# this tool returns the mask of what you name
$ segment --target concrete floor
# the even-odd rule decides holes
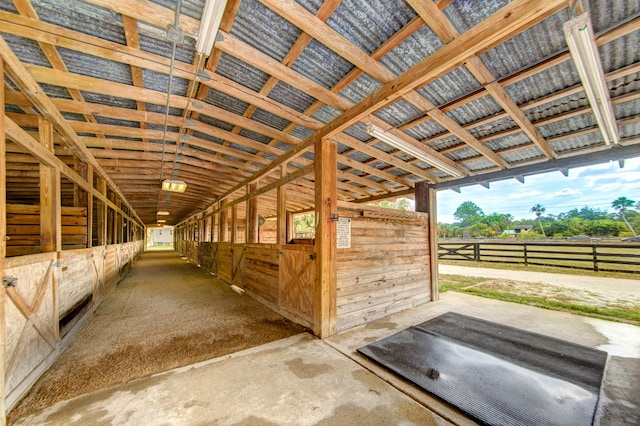
[[[402,424],[438,425],[453,424],[475,424],[453,409],[355,353],[356,348],[448,311],[453,311],[555,337],[608,351],[609,355],[595,425],[640,425],[640,327],[455,293],[443,293],[440,300],[347,331],[323,341],[304,333],[279,341],[106,389],[59,403],[19,420],[17,424],[32,425],[97,425],[196,425],[205,424],[228,425],[379,425]]]

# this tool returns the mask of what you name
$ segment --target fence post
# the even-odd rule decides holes
[[[473,243],[474,247],[474,261],[479,262],[480,260],[480,250],[479,243],[475,242],[477,243]]]
[[[524,265],[527,266],[528,266],[527,248],[527,244],[525,243],[523,243],[523,247],[524,261]]]
[[[597,253],[597,249],[596,245],[593,245],[592,247],[593,261],[593,270],[597,272],[599,270],[598,266]]]

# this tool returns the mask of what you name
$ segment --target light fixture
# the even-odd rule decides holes
[[[157,214],[157,216],[167,216],[171,214],[167,211],[158,211]]]
[[[366,131],[369,135],[378,139],[416,158],[453,176],[458,177],[462,176],[461,172],[441,160],[436,158],[417,147],[391,134],[372,124],[368,124]]]
[[[207,0],[204,7],[196,46],[197,52],[209,56],[212,50],[213,46],[225,9],[227,0]]]
[[[592,110],[601,132],[606,145],[613,143],[619,143],[618,127],[604,76],[603,68],[595,41],[589,13],[584,13],[564,23],[563,29],[568,47],[571,54]]]
[[[166,223],[166,220],[161,219],[157,220],[157,222],[158,224],[162,223]]]
[[[166,179],[162,181],[162,190],[166,191],[175,192],[185,192],[187,185],[184,181],[176,180],[172,180]]]

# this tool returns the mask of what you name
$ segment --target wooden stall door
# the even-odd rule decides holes
[[[241,245],[233,245],[232,248],[232,275],[231,280],[240,286],[244,286],[245,274],[245,268],[246,266],[244,261],[245,259],[246,248]]]
[[[218,256],[219,244],[215,243],[212,243],[211,250],[210,258],[210,262],[208,266],[208,270],[217,276],[218,274]]]
[[[5,402],[7,410],[12,407],[54,360],[57,353],[58,327],[57,302],[54,273],[56,258],[56,252],[6,259],[5,276],[14,279],[13,284],[7,287],[5,302],[5,363],[4,367],[5,377]]]
[[[98,247],[93,250],[92,257],[92,261],[93,281],[94,285],[93,292],[93,310],[95,311],[104,299],[105,293],[105,260],[106,255],[104,247]]]
[[[313,320],[313,292],[314,290],[316,269],[315,262],[315,254],[312,247],[300,246],[282,246],[280,264],[279,285],[280,307],[285,310],[295,314],[310,322]]]

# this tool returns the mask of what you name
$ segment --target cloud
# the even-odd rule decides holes
[[[569,197],[582,196],[584,192],[570,188],[565,188],[561,190],[547,195],[547,198],[552,199],[552,198],[565,197]]]
[[[544,193],[538,190],[529,190],[531,191],[521,192],[516,192],[512,194],[510,194],[510,198],[517,199],[527,198],[538,197],[540,196]]]

